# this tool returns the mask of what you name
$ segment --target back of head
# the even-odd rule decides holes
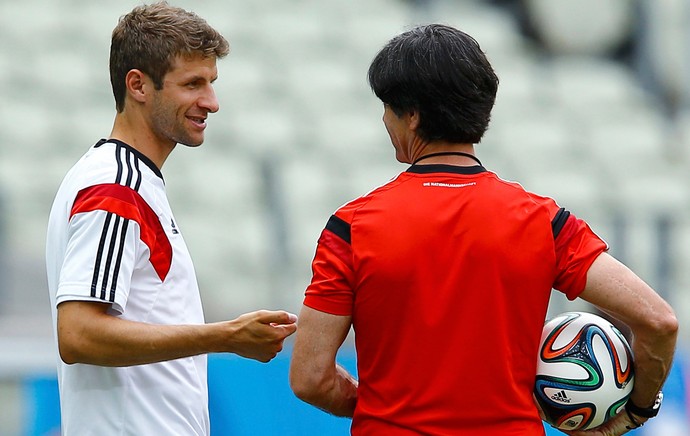
[[[229,51],[229,45],[226,39],[203,19],[193,13],[180,8],[171,6],[165,2],[159,2],[154,4],[138,6],[129,13],[121,17],[112,34],[110,54],[110,78],[118,112],[123,111],[126,91],[125,86],[125,77],[130,70],[137,69],[148,75],[153,81],[157,89],[162,89],[164,75],[170,70],[177,55],[190,56],[199,54],[205,57],[223,58]]]
[[[409,111],[418,111],[420,116],[419,137],[429,141],[440,140],[458,143],[479,143],[488,126],[498,87],[498,79],[492,67],[475,39],[461,31],[449,26],[438,24],[431,24],[414,28],[399,35],[389,41],[373,60],[368,71],[368,77],[371,88],[380,99],[399,115]]]

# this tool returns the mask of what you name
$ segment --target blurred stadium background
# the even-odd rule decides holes
[[[477,153],[487,167],[535,192],[551,196],[590,224],[611,246],[612,253],[634,269],[672,303],[684,325],[690,313],[690,81],[690,0],[348,0],[178,0],[170,3],[198,12],[231,41],[231,55],[220,62],[216,88],[222,111],[210,117],[206,143],[199,149],[177,148],[163,169],[175,215],[195,260],[208,320],[227,319],[257,308],[299,310],[317,238],[332,210],[407,168],[396,161],[381,119],[382,107],[367,86],[366,73],[370,59],[389,38],[415,24],[434,21],[452,24],[476,37],[502,79],[492,124]],[[108,78],[109,37],[119,17],[141,2],[129,0],[0,0],[0,345],[0,435],[50,435],[54,414],[54,354],[44,268],[44,237],[49,207],[62,176],[90,145],[109,134],[115,110]],[[271,391],[298,414],[277,420],[274,409],[252,409],[256,416],[236,410],[222,415],[263,423],[244,433],[236,425],[234,434],[347,434],[347,420],[329,421],[302,408],[286,389],[287,352],[273,363],[256,368],[249,363],[223,356],[213,362],[232,388],[219,394],[226,408],[234,398],[240,408],[257,389]],[[683,356],[690,341],[683,330],[669,404],[659,417],[638,434],[671,436],[685,434],[688,424]],[[551,311],[584,309],[555,295]],[[222,423],[213,410],[217,435],[234,423]],[[302,419],[304,431],[279,426]],[[259,382],[269,373],[280,379],[274,385]]]

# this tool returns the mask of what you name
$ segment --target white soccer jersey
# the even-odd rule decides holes
[[[101,140],[87,152],[67,174],[56,196],[49,219],[46,249],[48,281],[55,329],[57,304],[73,300],[109,302],[112,316],[154,324],[200,324],[205,322],[193,264],[170,209],[162,176],[157,167],[141,153],[121,141]],[[81,364],[67,365],[59,360],[58,367],[63,435],[209,435],[206,355],[152,364],[115,368]]]

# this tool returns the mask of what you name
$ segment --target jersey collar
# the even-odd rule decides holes
[[[407,172],[419,174],[442,173],[450,173],[468,175],[472,175],[482,173],[487,171],[482,165],[468,166],[461,166],[442,164],[426,164],[424,165],[412,165],[407,171]]]
[[[128,144],[120,140],[116,139],[100,139],[95,145],[96,148],[106,143],[112,143],[123,147],[129,150],[141,161],[145,164],[153,171],[155,175],[164,180],[163,176],[160,170],[149,158],[139,151]]]

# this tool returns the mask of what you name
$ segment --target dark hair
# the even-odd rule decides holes
[[[420,125],[416,133],[425,140],[442,140],[461,143],[478,143],[487,130],[498,87],[498,77],[475,39],[461,31],[449,26],[438,24],[431,24],[414,28],[391,39],[375,57],[369,68],[368,75],[369,84],[376,96],[399,116],[408,111],[419,111]]]
[[[191,56],[198,53],[203,56],[221,58],[229,53],[229,44],[225,38],[204,20],[192,12],[168,5],[166,1],[153,4],[138,6],[120,19],[112,34],[110,54],[110,78],[118,112],[123,111],[126,91],[125,80],[127,73],[133,69],[139,69],[151,78],[156,89],[162,89],[164,76],[170,71],[175,57],[179,55]]]

